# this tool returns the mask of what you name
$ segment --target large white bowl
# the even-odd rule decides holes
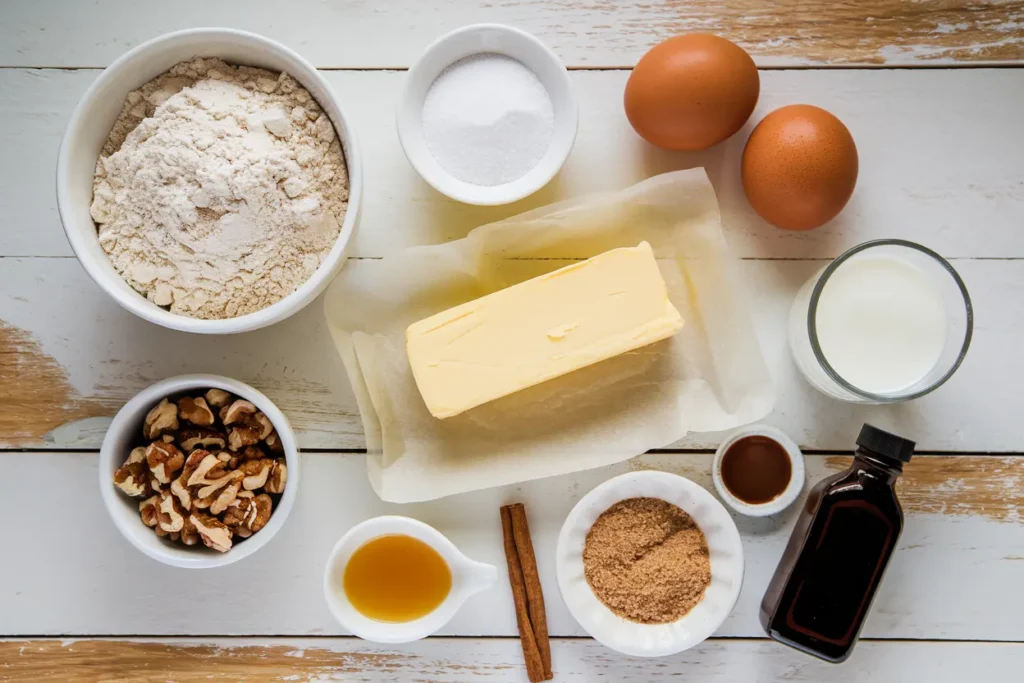
[[[186,568],[207,568],[228,565],[253,554],[267,543],[284,524],[294,504],[299,484],[299,458],[295,435],[286,417],[265,395],[245,383],[218,375],[195,374],[169,378],[151,385],[129,400],[115,416],[102,443],[99,458],[99,483],[102,499],[116,527],[129,542],[148,556],[165,564]],[[139,499],[123,495],[113,484],[113,474],[124,462],[133,448],[142,444],[142,430],[145,416],[162,398],[181,396],[191,390],[218,388],[250,401],[271,420],[281,440],[288,470],[285,488],[265,527],[223,553],[209,549],[202,545],[187,547],[158,536],[142,522],[138,508]]]
[[[734,521],[722,504],[702,487],[683,477],[665,472],[643,471],[620,475],[596,487],[580,500],[567,517],[559,536],[556,553],[556,573],[561,594],[571,614],[590,635],[607,647],[628,655],[650,657],[670,655],[695,646],[710,636],[720,627],[735,605],[742,586],[744,563],[741,539]],[[675,622],[651,625],[633,622],[616,615],[597,598],[584,576],[583,549],[587,533],[600,515],[615,503],[637,497],[659,498],[677,506],[690,515],[706,537],[710,556],[711,581],[702,599],[691,611]]]
[[[189,332],[217,334],[242,332],[261,328],[289,317],[317,298],[341,268],[358,220],[362,187],[361,158],[348,121],[338,100],[324,78],[303,58],[275,41],[248,32],[217,28],[199,28],[180,31],[157,37],[129,51],[110,65],[88,89],[71,116],[59,150],[56,180],[58,210],[69,242],[89,276],[124,308],[147,320],[166,327]],[[177,64],[194,57],[217,57],[227,62],[286,72],[304,86],[330,117],[339,136],[345,156],[350,184],[348,208],[336,243],[312,277],[283,299],[262,310],[229,319],[203,320],[172,313],[152,303],[134,289],[118,274],[99,244],[96,226],[90,214],[95,163],[128,94]]]
[[[578,111],[566,68],[553,51],[537,38],[519,29],[499,24],[478,24],[460,28],[439,38],[429,46],[407,75],[405,86],[396,110],[396,121],[400,142],[409,161],[423,179],[441,193],[461,202],[478,205],[498,205],[512,202],[532,194],[547,184],[559,171],[573,147],[578,127]],[[439,164],[427,147],[422,127],[422,110],[427,93],[434,82],[447,67],[464,58],[481,53],[496,53],[516,59],[534,72],[549,94],[554,108],[554,129],[551,144],[536,166],[518,179],[496,186],[477,185],[455,178]]]

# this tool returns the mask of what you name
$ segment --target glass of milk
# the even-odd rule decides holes
[[[949,379],[964,359],[972,337],[973,315],[969,295],[963,281],[951,265],[935,252],[907,240],[888,239],[868,242],[850,249],[810,278],[798,292],[790,314],[790,341],[794,360],[808,381],[823,393],[841,400],[864,403],[886,403],[910,400],[928,394]]]

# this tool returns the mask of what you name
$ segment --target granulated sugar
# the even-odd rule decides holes
[[[538,77],[521,62],[503,55],[487,53],[465,58],[449,66],[432,84],[426,96],[422,113],[422,125],[427,147],[441,167],[458,179],[481,186],[501,185],[522,177],[539,163],[552,141],[554,129],[554,110],[550,96]]]

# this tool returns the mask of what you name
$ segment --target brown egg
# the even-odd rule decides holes
[[[854,191],[858,173],[858,157],[854,140],[845,125],[831,113],[815,106],[802,104],[782,107],[770,113],[753,130],[744,150],[741,169],[743,186],[749,202],[760,216],[777,227],[792,230],[809,230],[819,227],[833,218],[843,209]]]
[[[743,49],[725,38],[707,34],[689,34],[671,38],[653,47],[636,65],[626,85],[624,100],[627,117],[638,134],[652,144],[671,150],[698,150],[710,147],[728,138],[741,128],[755,108],[759,95],[759,75],[753,60]]]

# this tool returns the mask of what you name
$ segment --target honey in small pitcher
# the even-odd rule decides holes
[[[452,584],[452,573],[447,563],[436,550],[421,540],[402,534],[379,536],[367,542],[353,553],[344,570],[343,585],[346,596],[355,609],[365,616],[379,621],[395,623],[412,621],[428,614],[440,606],[450,592]]]

